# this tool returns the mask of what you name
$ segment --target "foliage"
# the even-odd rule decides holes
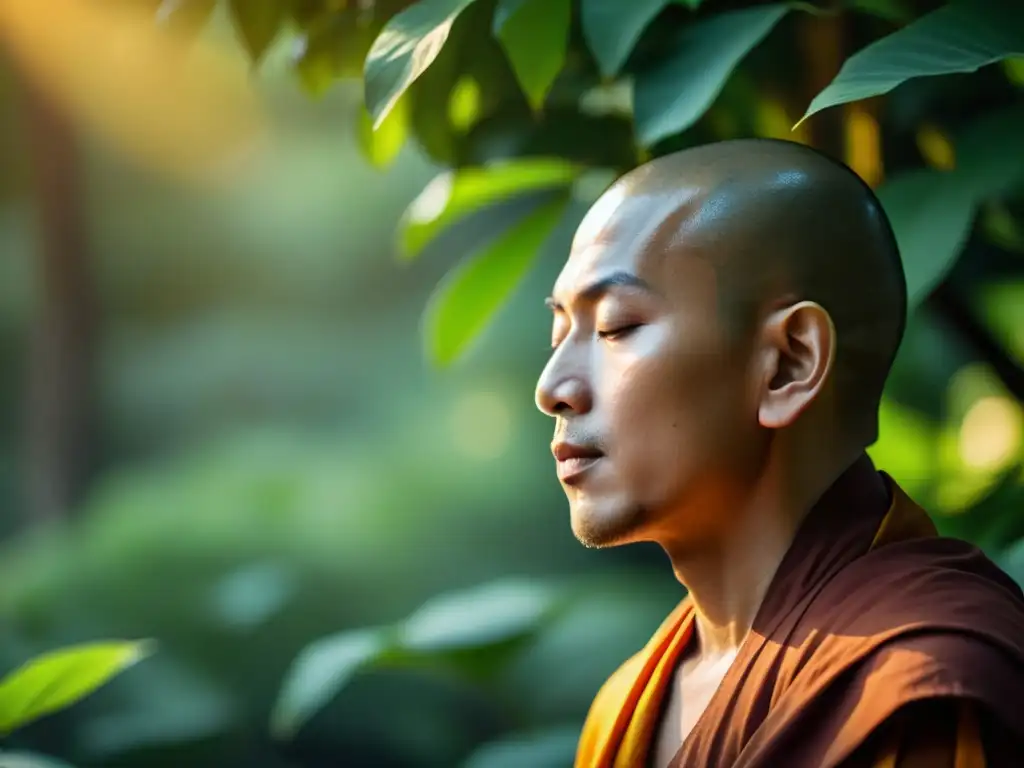
[[[579,0],[440,0],[351,2],[265,0],[230,4],[237,28],[256,62],[274,34],[296,34],[307,43],[295,64],[309,92],[320,94],[336,79],[363,75],[367,130],[374,125],[381,137],[363,142],[372,161],[384,165],[407,135],[437,163],[481,175],[503,174],[503,198],[528,196],[533,187],[524,176],[521,188],[509,184],[503,166],[510,160],[532,157],[562,158],[585,168],[607,168],[616,176],[642,161],[689,144],[744,135],[767,135],[805,140],[842,155],[874,184],[887,166],[894,169],[879,190],[902,247],[915,304],[927,298],[964,249],[981,204],[1002,197],[1022,179],[1016,162],[997,181],[984,169],[1021,154],[1021,113],[998,108],[1020,103],[1019,93],[990,65],[1024,55],[1024,10],[1012,0],[956,0],[949,4],[887,0],[830,4]],[[486,182],[459,196],[459,212],[486,218],[494,238],[438,286],[424,325],[430,358],[447,365],[466,352],[531,264],[523,249],[536,252],[558,223],[549,202],[534,200],[549,213],[509,215],[496,209]],[[898,124],[877,97],[899,98],[902,84],[929,78],[938,80],[976,71],[989,97],[982,105],[985,128],[942,113],[940,83],[907,124]],[[793,48],[811,50],[817,35],[839,47],[844,37],[854,40],[838,72],[823,69],[820,55],[794,60]],[[817,113],[866,100],[867,107],[844,112],[845,126],[829,133]],[[743,81],[754,86],[751,99],[729,98]],[[432,229],[438,232],[450,223],[439,203]],[[808,95],[808,85],[834,77],[826,87]],[[920,152],[903,150],[908,140],[921,142]],[[955,158],[953,173],[935,152]],[[774,113],[770,126],[755,113]],[[988,128],[990,141],[975,141]]]
[[[435,597],[399,626],[343,633],[319,641],[304,652],[292,670],[272,718],[272,732],[279,738],[292,738],[308,718],[338,694],[357,673],[376,666],[439,667],[477,677],[488,677],[507,663],[506,658],[550,620],[557,605],[553,594],[542,585],[528,582],[491,583],[464,593]]]
[[[1019,360],[1024,359],[1021,85],[1021,53],[1012,3],[997,26],[984,20],[997,4],[878,0],[813,5],[714,0],[474,0],[470,2],[315,0],[123,0],[150,5],[170,28],[194,33],[219,4],[251,59],[266,68],[287,48],[293,76],[324,108],[283,99],[282,119],[300,122],[298,162],[277,162],[232,205],[195,195],[186,200],[151,199],[105,164],[92,180],[110,329],[105,349],[105,466],[141,454],[189,452],[189,459],[112,472],[96,487],[74,538],[25,541],[3,558],[0,660],[11,665],[44,649],[98,636],[159,636],[162,654],[74,707],[16,732],[12,749],[52,751],[78,766],[315,766],[326,765],[490,768],[568,764],[585,710],[606,674],[643,643],[679,594],[657,554],[631,548],[588,560],[567,534],[556,484],[535,482],[541,468],[516,460],[542,439],[521,396],[504,416],[521,442],[491,466],[465,457],[452,424],[469,420],[476,435],[492,432],[473,402],[485,388],[527,392],[542,354],[545,318],[525,304],[558,267],[563,235],[611,179],[653,156],[705,141],[752,135],[796,138],[843,157],[878,188],[895,224],[918,305],[887,393],[875,459],[937,516],[943,531],[978,542],[1019,579],[1024,575],[1022,536]],[[407,267],[397,279],[367,240],[390,227],[405,189],[383,199],[371,183],[372,168],[333,150],[352,138],[391,186],[421,184],[425,156],[440,173],[407,210],[394,248]],[[515,322],[491,324],[502,344],[478,345],[474,368],[435,381],[414,362],[409,313],[426,303],[426,349],[438,363],[463,357],[501,307]],[[245,432],[226,444],[205,441],[255,416],[306,423],[303,433]],[[597,563],[611,572],[606,580],[487,581],[504,572],[562,573]],[[446,254],[460,257],[428,301],[418,287],[447,269]],[[323,443],[324,425],[344,424],[344,446]],[[7,260],[0,288],[11,297],[19,275]],[[2,302],[4,326],[15,330],[13,302]],[[344,100],[356,84],[362,93],[358,111]],[[0,759],[27,768],[20,750]],[[485,587],[429,595],[484,580]]]
[[[148,656],[151,651],[147,644],[118,642],[114,643],[101,643],[64,649],[50,653],[32,660],[0,681],[0,736],[5,736],[17,729],[39,718],[67,707],[91,693],[113,677]]]
[[[69,707],[92,693],[112,678],[145,658],[151,651],[148,643],[106,642],[61,649],[33,659],[0,680],[0,739],[38,719]],[[25,753],[0,752],[0,768],[68,768],[62,761],[40,755]]]
[[[438,282],[424,315],[425,346],[432,361],[445,366],[465,355],[538,262],[537,256],[613,179],[648,159],[702,142],[749,136],[792,138],[840,157],[878,189],[905,260],[914,315],[882,409],[882,439],[871,453],[922,501],[939,512],[942,530],[977,541],[1019,575],[1021,523],[1006,511],[1019,505],[1021,482],[1019,446],[997,456],[972,453],[970,435],[983,405],[1009,425],[1020,422],[1024,382],[1019,365],[977,311],[978,296],[994,281],[1022,275],[1024,244],[1024,104],[1019,60],[1024,54],[1024,11],[1012,0],[908,0],[770,3],[723,0],[383,0],[370,3],[282,0],[275,3],[231,3],[232,18],[255,63],[274,39],[298,38],[293,68],[308,93],[322,97],[341,79],[361,80],[364,104],[356,118],[362,151],[373,165],[386,168],[409,142],[443,170],[407,210],[395,244],[400,258],[410,264],[449,241],[449,233],[471,222],[489,234]],[[497,711],[496,723],[461,731],[440,715],[432,754],[440,765],[460,761],[467,767],[568,764],[581,718],[601,676],[599,664],[584,671],[593,678],[574,686],[570,675],[581,663],[585,611],[576,596],[515,624],[515,642],[476,636],[477,609],[450,614],[444,632],[467,635],[437,648],[410,647],[405,623],[344,631],[316,641],[298,656],[279,696],[272,721],[275,734],[297,748],[318,736],[317,721],[347,699],[360,699],[360,684],[386,672],[468,682]],[[558,675],[560,692],[538,700],[537,682]],[[622,607],[599,613],[605,621],[627,624]],[[609,669],[636,646],[623,645],[607,661]],[[474,660],[499,658],[482,677]],[[511,610],[517,602],[493,600],[493,611]],[[981,372],[967,364],[979,358],[989,365]]]

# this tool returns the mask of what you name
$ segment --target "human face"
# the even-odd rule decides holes
[[[549,302],[553,311],[552,354],[540,377],[535,395],[538,408],[557,419],[552,447],[561,484],[569,500],[574,535],[587,546],[604,546],[650,539],[674,547],[714,535],[724,522],[729,489],[756,453],[762,437],[757,426],[757,403],[749,372],[750,346],[727,336],[719,319],[718,281],[713,266],[701,257],[687,254],[685,228],[671,211],[658,212],[665,200],[631,193],[622,181],[603,196],[583,220]]]

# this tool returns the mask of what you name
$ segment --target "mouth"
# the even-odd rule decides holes
[[[573,485],[581,481],[584,475],[605,457],[603,452],[594,447],[561,442],[552,445],[552,451],[555,458],[558,478],[564,485]]]

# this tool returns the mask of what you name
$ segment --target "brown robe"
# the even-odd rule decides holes
[[[831,768],[835,766],[908,766],[937,748],[944,756],[918,763],[953,768],[1024,764],[1024,710],[1016,702],[1024,693],[1024,598],[1019,587],[976,548],[963,542],[938,537],[929,517],[886,475],[876,472],[866,455],[856,462],[809,512],[773,579],[749,633],[720,686],[671,764],[675,768]],[[684,599],[641,652],[625,663],[600,690],[583,728],[575,768],[640,768],[645,767],[675,666],[693,635],[693,607]]]

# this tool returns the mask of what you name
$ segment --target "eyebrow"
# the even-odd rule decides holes
[[[612,289],[621,287],[638,289],[650,293],[655,293],[654,289],[645,281],[632,273],[624,271],[617,271],[593,282],[577,293],[577,299],[590,303],[595,302]],[[545,299],[545,303],[551,310],[562,309],[562,304],[552,297]]]

